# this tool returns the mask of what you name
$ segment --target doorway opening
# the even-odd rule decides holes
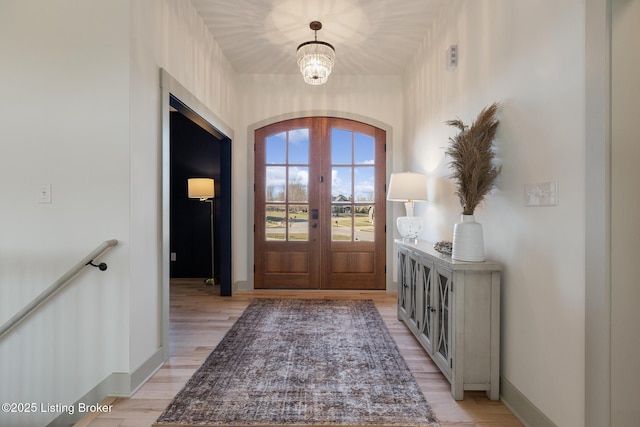
[[[231,139],[224,135],[171,93],[169,103],[171,108],[170,117],[170,148],[169,152],[170,176],[170,278],[212,278],[215,283],[220,285],[220,296],[230,296],[232,292],[231,285]],[[191,178],[213,178],[215,185],[214,202],[210,205],[188,197],[187,180]]]
[[[163,360],[167,360],[170,355],[169,336],[171,248],[170,242],[171,230],[170,218],[171,202],[171,111],[176,110],[201,127],[207,128],[207,132],[216,131],[222,139],[220,150],[220,191],[216,195],[220,208],[219,221],[221,230],[217,237],[220,241],[220,293],[224,296],[232,295],[231,218],[232,189],[231,184],[231,145],[233,138],[233,130],[228,126],[165,70],[161,68],[160,73],[161,100],[160,104],[161,116],[161,202],[158,208],[161,213],[161,245],[158,256],[160,267],[161,286],[160,299],[161,343]]]

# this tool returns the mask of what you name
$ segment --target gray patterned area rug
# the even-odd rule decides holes
[[[433,427],[439,424],[406,364],[372,301],[301,300],[256,299],[249,306],[210,355],[156,421],[156,426],[415,426]]]

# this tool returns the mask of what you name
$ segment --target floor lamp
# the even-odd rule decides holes
[[[207,285],[215,285],[215,243],[214,232],[215,226],[214,215],[215,189],[214,180],[211,178],[188,178],[188,198],[196,198],[203,202],[210,203],[211,233],[210,239],[211,241],[211,260],[212,264],[211,269],[211,277],[205,279],[204,283]]]

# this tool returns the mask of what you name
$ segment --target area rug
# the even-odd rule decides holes
[[[406,364],[372,301],[255,299],[157,420],[155,426],[415,426],[433,427],[439,424]]]

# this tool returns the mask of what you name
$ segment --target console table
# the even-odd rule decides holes
[[[455,400],[464,400],[464,390],[484,390],[490,400],[499,400],[500,334],[500,264],[492,261],[478,262],[461,262],[435,251],[432,243],[422,241],[415,243],[395,239],[398,249],[398,318],[405,323],[451,384],[451,392]]]

